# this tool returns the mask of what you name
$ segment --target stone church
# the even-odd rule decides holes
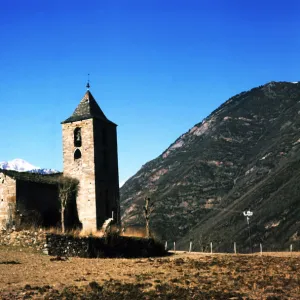
[[[100,230],[106,219],[113,218],[118,224],[120,220],[119,191],[117,140],[117,125],[107,118],[90,92],[88,83],[87,91],[71,116],[62,122],[63,160],[63,173],[48,175],[34,174],[26,172],[19,172],[0,169],[0,230],[6,228],[10,224],[14,224],[23,219],[38,219],[40,226],[59,226],[60,220],[60,205],[58,195],[58,177],[62,175],[79,179],[79,190],[76,198],[67,206],[65,219],[67,227],[72,228],[79,226],[86,231],[93,231]]]

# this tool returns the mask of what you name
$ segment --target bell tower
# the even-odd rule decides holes
[[[119,223],[120,221],[118,164],[116,124],[107,119],[91,93],[89,89],[89,82],[87,85],[87,91],[72,115],[62,122],[63,152],[63,175],[73,177],[79,179],[79,190],[76,201],[79,219],[82,224],[82,229],[86,231],[95,231],[100,229],[105,220],[112,217]]]

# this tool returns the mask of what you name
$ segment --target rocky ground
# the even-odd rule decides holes
[[[4,230],[0,231],[0,245],[4,246],[23,247],[34,250],[35,251],[43,251],[46,241],[46,231],[42,229],[38,228],[34,229],[26,230],[19,231],[11,230]]]
[[[0,299],[7,299],[155,299],[298,299],[300,294],[300,272],[299,253],[277,253],[261,255],[228,255],[192,254],[184,253],[162,258],[132,259],[108,259],[58,258],[44,255],[28,249],[4,246],[0,246]]]

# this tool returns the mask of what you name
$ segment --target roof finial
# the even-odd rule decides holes
[[[90,74],[88,74],[88,81],[86,87],[88,91],[90,87],[90,83],[89,76]]]

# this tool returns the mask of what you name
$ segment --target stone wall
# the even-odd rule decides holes
[[[2,173],[0,173],[0,230],[4,229],[8,226],[12,226],[12,222],[14,218],[15,213],[16,201],[16,180],[13,179],[6,175]]]
[[[71,123],[66,123],[62,125],[63,141],[63,162],[64,168],[63,172],[65,176],[70,176],[76,178],[80,181],[77,199],[77,206],[79,219],[82,224],[82,229],[85,231],[96,231],[97,227],[96,220],[96,202],[95,179],[94,147],[93,122],[92,118],[87,120],[79,121]],[[79,147],[75,147],[74,142],[74,132],[77,127],[81,128],[81,133],[82,145]],[[74,154],[77,149],[81,152],[81,158],[77,159],[74,159]]]
[[[123,257],[127,258],[134,257],[143,257],[162,256],[167,254],[162,244],[152,239],[116,236],[109,236],[105,238],[100,238],[91,236],[87,237],[82,237],[71,235],[67,235],[50,233],[41,229],[37,229],[35,230],[28,230],[16,231],[12,230],[8,231],[0,231],[0,246],[7,246],[21,248],[19,249],[26,248],[36,251],[55,256],[81,257],[86,258],[109,257]]]
[[[36,251],[43,252],[47,253],[45,248],[46,242],[46,234],[43,230],[39,229],[35,230],[31,230],[15,231],[0,231],[0,246],[9,246],[21,248],[27,248],[32,249]]]
[[[90,258],[105,257],[141,257],[162,256],[167,254],[162,244],[152,239],[139,238],[114,236],[110,236],[106,238],[88,237],[76,237],[69,235],[47,234],[47,246],[49,255],[66,256],[74,257],[74,256]]]

